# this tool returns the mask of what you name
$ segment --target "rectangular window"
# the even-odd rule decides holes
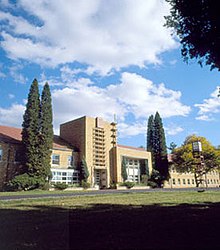
[[[60,163],[60,155],[54,154],[52,156],[52,164],[57,165],[61,164]]]
[[[181,185],[181,181],[182,180],[178,179],[178,185]]]
[[[194,179],[192,179],[192,183],[194,186],[195,182]]]
[[[185,186],[186,182],[185,179],[183,179],[183,183]]]
[[[68,166],[73,166],[73,156],[69,155],[67,160],[68,162]]]
[[[3,151],[0,147],[0,161],[2,161]]]
[[[190,185],[190,179],[187,179],[188,184]]]
[[[173,179],[173,185],[175,185],[175,179]]]

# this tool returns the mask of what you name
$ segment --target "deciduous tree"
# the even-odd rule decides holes
[[[211,69],[218,68],[216,69],[220,70],[220,52],[219,48],[220,40],[220,18],[218,5],[220,1],[214,0],[165,0],[171,5],[170,15],[165,17],[166,21],[165,27],[174,28],[176,33],[179,38],[182,45],[182,50],[181,50],[183,58],[187,63],[191,59],[196,59],[200,65],[204,64],[209,65]]]
[[[215,169],[219,169],[220,163],[220,151],[217,149],[204,137],[193,135],[187,137],[182,146],[175,149],[172,155],[172,159],[175,166],[178,170],[180,172],[191,172],[194,174],[197,186],[199,186],[200,174],[201,174],[198,168],[198,164],[200,164],[200,158],[196,157],[193,156],[192,145],[192,143],[196,141],[200,141],[202,145],[202,154],[204,158],[204,163],[203,172],[202,174],[208,173],[210,170]]]

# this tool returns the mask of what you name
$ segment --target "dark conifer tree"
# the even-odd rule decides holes
[[[156,112],[155,117],[151,115],[148,120],[147,137],[147,150],[152,153],[152,161],[153,169],[158,171],[160,176],[161,177],[154,180],[160,187],[164,180],[168,179],[168,169],[167,150],[165,136],[162,120],[158,112]]]
[[[80,164],[79,173],[79,178],[81,182],[83,182],[81,181],[87,182],[89,175],[89,173],[87,163],[85,158],[84,156]]]
[[[39,131],[40,123],[39,125],[40,117],[40,98],[39,94],[38,83],[36,79],[34,79],[30,88],[28,99],[26,106],[26,109],[23,117],[22,132],[22,140],[24,148],[24,158],[25,172],[27,172],[30,176],[34,176],[38,169],[40,164],[39,159]]]
[[[126,171],[127,167],[126,165],[126,161],[125,157],[123,157],[121,167],[121,175],[124,182],[128,179],[127,170]]]
[[[151,152],[152,154],[152,162],[154,168],[154,149],[153,151],[154,145],[154,117],[152,114],[148,119],[147,134],[147,143],[146,147],[147,151]]]
[[[40,143],[41,165],[42,169],[41,169],[39,174],[48,181],[51,177],[50,165],[51,157],[51,151],[53,144],[53,127],[52,122],[53,122],[51,93],[50,92],[49,84],[47,82],[44,86],[42,93],[41,100],[40,124]]]
[[[165,135],[163,125],[162,120],[158,112],[156,112],[154,120],[154,141],[153,145],[154,159],[155,169],[158,170],[161,176],[161,179],[162,181],[167,179],[168,177],[168,166],[167,151]]]

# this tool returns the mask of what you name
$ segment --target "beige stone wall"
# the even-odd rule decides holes
[[[86,130],[85,128],[86,134],[85,136],[86,140],[85,155],[90,175],[89,179],[90,183],[94,183],[94,169],[96,168],[94,165],[94,130],[96,127],[101,128],[104,130],[105,145],[105,167],[102,167],[103,170],[104,168],[107,172],[107,186],[109,185],[110,181],[110,157],[112,146],[112,126],[110,123],[98,118],[98,122],[96,118],[86,117]]]
[[[188,173],[190,172],[185,173],[181,173],[177,171],[175,167],[171,167],[170,170],[170,177],[169,181],[165,183],[164,187],[167,188],[185,188],[196,187],[196,183],[195,178],[193,173]],[[213,170],[206,174],[207,186],[210,187],[219,187],[220,183],[219,177],[219,173],[217,170]],[[202,186],[206,186],[205,182]],[[205,180],[205,175],[204,178]]]
[[[80,158],[82,159],[85,154],[86,142],[86,132],[85,134],[86,117],[82,117],[82,118],[77,119],[60,125],[60,137],[62,138],[75,147],[79,149]]]
[[[69,150],[67,149],[54,149],[52,150],[51,161],[51,168],[55,168],[66,169],[69,167],[68,164],[68,156],[73,156],[74,161],[73,164],[76,167],[79,163],[78,164],[79,160],[79,157],[77,152],[73,152],[70,148]],[[59,155],[60,157],[60,161],[59,165],[55,164],[52,164],[52,155],[54,154]]]
[[[125,148],[117,146],[114,150],[115,150],[116,156],[116,164],[114,170],[114,174],[113,178],[116,183],[121,182],[123,182],[121,174],[121,170],[122,158],[124,156],[129,158],[138,159],[147,159],[148,161],[149,171],[151,175],[152,169],[152,164],[151,153],[146,151],[133,149]]]

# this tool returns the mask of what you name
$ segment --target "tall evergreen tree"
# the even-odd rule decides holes
[[[147,134],[147,146],[146,144],[147,151],[152,152],[153,145],[154,131],[154,117],[152,114],[148,119]]]
[[[163,183],[162,182],[168,178],[168,169],[167,150],[165,136],[162,120],[158,112],[156,112],[155,117],[151,115],[148,120],[147,137],[147,150],[152,153],[152,161],[153,169],[158,171],[160,175],[160,178],[157,178],[157,182],[159,186]]]
[[[166,180],[168,177],[168,166],[167,151],[165,135],[163,125],[162,120],[158,112],[156,112],[154,120],[154,143],[153,145],[155,169],[159,171],[162,180]]]
[[[126,161],[125,157],[123,157],[121,165],[121,175],[124,182],[128,179],[127,170],[126,171],[127,167],[126,165]]]
[[[146,147],[147,151],[151,152],[152,157],[152,161],[153,167],[154,169],[154,149],[153,151],[154,145],[154,117],[152,114],[148,119],[147,134],[147,143]]]
[[[33,176],[36,172],[40,164],[39,160],[39,129],[40,123],[39,125],[40,117],[40,98],[38,86],[38,82],[35,78],[30,88],[27,104],[26,105],[26,109],[23,117],[22,132],[22,140],[24,148],[24,158],[25,172],[26,172],[31,176]]]
[[[51,177],[50,165],[51,157],[51,151],[53,144],[53,127],[52,122],[53,122],[51,93],[50,92],[49,84],[47,82],[44,86],[42,93],[41,100],[40,124],[40,143],[41,165],[42,169],[39,171],[41,176],[49,180]]]

